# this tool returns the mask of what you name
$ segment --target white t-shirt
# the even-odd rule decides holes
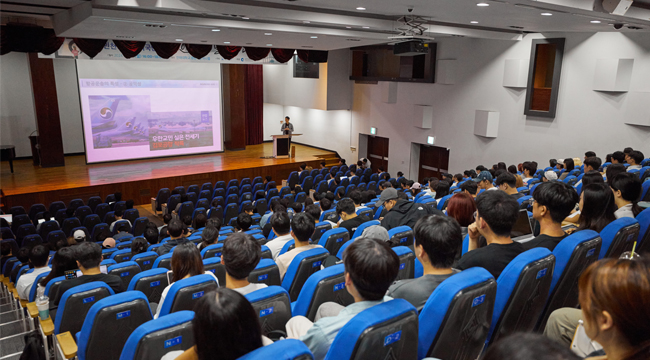
[[[632,170],[641,170],[642,168],[642,166],[640,165],[630,165],[627,169],[626,171],[629,172]]]
[[[40,268],[35,268],[33,272],[21,275],[16,285],[16,289],[20,298],[24,300],[29,300],[29,295],[32,286],[37,276],[42,273],[51,271],[51,268],[47,266]]]
[[[614,214],[617,219],[624,218],[622,217],[627,217],[634,218],[634,215],[632,210],[633,206],[632,204],[628,204],[623,206],[617,210],[616,210]]]
[[[164,302],[165,298],[173,283],[170,283],[163,291],[160,300],[158,304],[158,307],[154,316],[154,319],[157,319],[160,311]],[[215,275],[211,272],[210,271],[206,271],[203,273],[210,275],[214,278],[217,283],[217,285],[219,284],[218,280]]]
[[[290,233],[289,234],[283,235],[271,240],[265,244],[270,250],[272,252],[272,256],[274,260],[277,258],[280,252],[284,246],[287,242],[293,239]]]
[[[250,283],[250,284],[244,287],[238,288],[233,290],[243,295],[246,295],[257,290],[259,290],[268,287],[266,284],[262,283]]]
[[[295,248],[277,257],[276,262],[278,266],[281,280],[283,279],[286,272],[291,263],[296,256],[302,252],[309,250],[318,248],[322,248],[322,246],[313,244],[315,245],[308,245]]]

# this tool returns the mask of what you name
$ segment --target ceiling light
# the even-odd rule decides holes
[[[472,21],[469,23],[473,24],[477,24],[480,22],[476,21]]]
[[[181,42],[184,40],[182,39],[174,39],[177,41]]]
[[[221,30],[219,29],[212,29],[211,31],[215,32],[219,32]]]
[[[272,44],[266,44],[266,46],[272,46]]]
[[[541,13],[542,16],[551,16],[554,14],[546,12],[545,13]]]
[[[230,44],[230,42],[229,41],[225,41],[224,44]]]
[[[271,33],[264,33],[264,35],[265,35],[269,36],[273,34]]]
[[[367,26],[364,26],[362,28],[367,29],[371,28]]]
[[[589,22],[591,22],[591,23],[595,24],[599,24],[602,22],[598,20],[593,20]]]
[[[350,29],[353,27],[347,26],[346,25],[346,29]]]
[[[251,18],[248,17],[242,17],[242,19],[247,20]]]
[[[308,24],[311,22],[306,20],[304,21],[303,22],[303,23]]]
[[[312,40],[313,39],[319,38],[316,36],[311,36]]]
[[[481,7],[485,7],[490,6],[488,3],[482,2],[480,3],[478,3],[477,6]]]
[[[356,10],[358,10],[363,11],[367,9],[364,7],[357,7]]]

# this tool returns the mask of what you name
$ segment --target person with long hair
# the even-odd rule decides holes
[[[463,239],[468,232],[467,228],[475,221],[473,215],[477,208],[473,197],[469,193],[461,192],[453,195],[449,200],[447,207],[447,215],[455,219],[461,227],[461,231]]]
[[[219,232],[217,228],[211,226],[207,226],[201,233],[201,242],[197,246],[199,251],[201,251],[205,248],[210,245],[216,244],[218,240]]]
[[[202,274],[207,274],[212,275],[217,283],[218,285],[218,280],[211,271],[204,271],[201,255],[197,247],[192,242],[186,242],[175,247],[171,260],[171,266],[173,274],[171,283],[163,290],[159,304],[161,304],[157,308],[154,318],[158,317],[161,308],[167,294],[174,282],[194,276]]]
[[[248,353],[266,345],[272,344],[272,341],[262,335],[262,331],[256,312],[248,300],[242,295],[230,289],[220,288],[206,294],[198,300],[194,308],[195,315],[192,321],[192,328],[195,345],[184,352],[176,351],[167,354],[160,360],[211,360],[215,359],[224,360],[235,360]]]
[[[444,180],[437,183],[435,189],[435,199],[438,200],[443,197],[447,195],[449,195],[450,183]]]
[[[616,219],[615,215],[616,207],[612,192],[606,184],[602,183],[594,183],[583,187],[580,197],[579,207],[580,213],[577,217],[577,221],[571,221],[579,224],[578,230],[584,230],[588,229],[600,232],[603,228]]]
[[[620,360],[645,360],[650,359],[650,307],[647,306],[650,302],[650,263],[646,257],[634,260],[622,259],[604,259],[590,265],[582,274],[579,281],[579,300],[582,311],[582,318],[586,335],[591,339],[601,344],[606,355],[602,357],[591,357],[587,359]]]
[[[575,167],[574,159],[572,158],[566,158],[564,161],[564,171],[560,176],[559,180],[563,181]]]
[[[611,181],[610,185],[614,194],[614,198],[616,205],[618,208],[615,213],[617,219],[624,217],[628,217],[635,218],[643,209],[638,205],[642,192],[642,185],[637,176],[631,173],[624,172],[616,175]]]

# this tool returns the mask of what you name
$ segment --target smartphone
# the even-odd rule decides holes
[[[104,274],[107,274],[107,265],[100,265],[100,272]]]
[[[64,272],[65,279],[73,279],[77,277],[77,271],[79,270],[69,270]]]
[[[169,270],[167,273],[168,284],[172,284],[173,276],[173,271]]]

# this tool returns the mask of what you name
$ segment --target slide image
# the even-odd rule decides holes
[[[144,145],[149,142],[148,128],[147,124],[148,116],[150,109],[150,97],[139,95],[135,96],[131,95],[127,96],[103,96],[92,95],[88,96],[91,115],[91,123],[93,138],[93,149],[134,146]]]
[[[149,141],[151,151],[172,149],[201,147],[213,145],[213,136],[212,111],[184,111],[182,112],[151,112],[149,118]]]

